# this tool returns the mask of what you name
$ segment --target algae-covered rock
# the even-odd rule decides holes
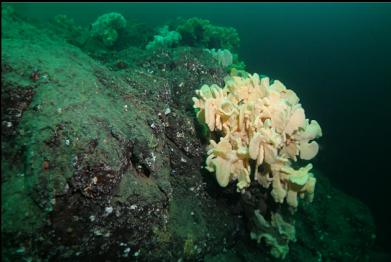
[[[221,234],[231,234],[228,226],[233,224],[228,213],[226,227],[208,230],[203,226],[211,225],[212,211],[220,208],[207,209],[199,208],[205,203],[215,206],[215,201],[209,195],[196,195],[203,185],[200,167],[202,152],[200,142],[196,138],[192,117],[180,111],[182,107],[174,104],[175,85],[185,82],[189,85],[199,85],[178,72],[176,80],[169,78],[173,70],[186,72],[186,67],[179,69],[187,52],[177,52],[156,60],[161,54],[147,53],[148,60],[157,63],[144,66],[138,63],[146,61],[135,58],[137,63],[127,70],[113,71],[85,54],[79,49],[64,42],[60,36],[46,37],[43,30],[28,24],[17,18],[10,19],[4,18],[7,25],[3,36],[2,69],[2,190],[2,234],[5,260],[56,258],[61,260],[69,258],[106,257],[111,259],[138,256],[142,258],[168,256],[166,246],[177,243],[184,244],[189,230],[195,232],[194,243],[200,247],[207,234],[217,234],[216,245],[220,245],[219,241]],[[167,66],[166,76],[157,74],[161,66]],[[191,174],[189,182],[181,182],[181,176]],[[184,248],[180,248],[173,256],[180,256]],[[208,249],[201,249],[193,255],[200,255]],[[165,236],[172,236],[175,241],[170,243]],[[212,78],[215,73],[213,69],[207,75]],[[189,219],[196,218],[197,223],[191,223]],[[164,113],[167,108],[171,108],[169,115]],[[192,187],[197,188],[194,192],[188,189]],[[203,65],[206,71],[210,65]]]

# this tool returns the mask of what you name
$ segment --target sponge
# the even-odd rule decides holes
[[[272,81],[267,77],[261,77],[257,74],[251,75],[247,73],[243,76],[228,76],[225,80],[225,86],[221,87],[215,84],[209,85],[204,85],[196,91],[197,97],[193,97],[194,108],[198,110],[197,116],[201,122],[205,123],[211,132],[219,132],[223,135],[218,142],[213,140],[210,141],[206,167],[211,172],[215,172],[216,178],[220,186],[225,187],[231,182],[235,181],[238,191],[243,192],[251,185],[251,173],[263,188],[272,187],[271,195],[277,203],[285,203],[295,208],[299,205],[297,195],[312,201],[316,180],[310,172],[312,164],[296,170],[290,166],[300,158],[308,161],[317,155],[319,147],[315,139],[322,136],[322,131],[317,121],[307,119],[298,97],[294,91],[286,88],[284,84],[278,80]],[[251,170],[251,161],[256,161]]]

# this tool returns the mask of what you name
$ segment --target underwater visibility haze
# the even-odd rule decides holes
[[[1,171],[1,215],[2,259],[6,261],[218,261],[391,261],[390,246],[391,225],[389,187],[391,180],[389,168],[391,94],[391,5],[384,3],[53,3],[2,3],[1,98],[2,148]]]

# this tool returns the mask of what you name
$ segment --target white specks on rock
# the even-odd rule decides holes
[[[166,107],[164,114],[167,115],[171,113],[171,109],[168,107],[167,109]]]
[[[113,211],[113,207],[109,206],[110,207],[106,207],[105,210],[105,214],[106,216],[112,213]]]
[[[131,247],[127,247],[123,252],[123,256],[126,257],[128,257],[128,255],[131,249],[129,248]]]

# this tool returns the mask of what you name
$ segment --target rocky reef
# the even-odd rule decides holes
[[[96,259],[100,261],[273,261],[268,245],[252,240],[250,235],[254,222],[249,215],[259,208],[259,199],[264,199],[265,191],[259,187],[251,187],[242,194],[237,193],[235,183],[220,188],[213,175],[204,168],[208,142],[205,128],[195,117],[192,98],[202,85],[224,85],[224,78],[230,73],[206,48],[237,48],[238,40],[232,28],[224,29],[197,18],[176,25],[183,38],[174,46],[157,45],[156,49],[145,47],[155,39],[156,32],[145,25],[129,21],[120,23],[120,30],[106,29],[106,34],[97,34],[75,24],[65,16],[57,17],[50,25],[32,24],[17,16],[11,9],[2,8],[2,87],[1,91],[2,143],[2,261],[80,261]],[[284,261],[356,261],[368,258],[374,239],[374,223],[367,207],[332,186],[321,172],[315,168],[316,193],[312,203],[299,205],[296,213],[286,213],[283,219],[294,219],[296,230],[295,240],[289,243],[289,252]],[[205,24],[210,35],[203,46],[188,44],[196,41],[194,34],[184,33],[187,28],[194,28],[194,24]],[[212,45],[220,32],[226,33],[227,46]]]

